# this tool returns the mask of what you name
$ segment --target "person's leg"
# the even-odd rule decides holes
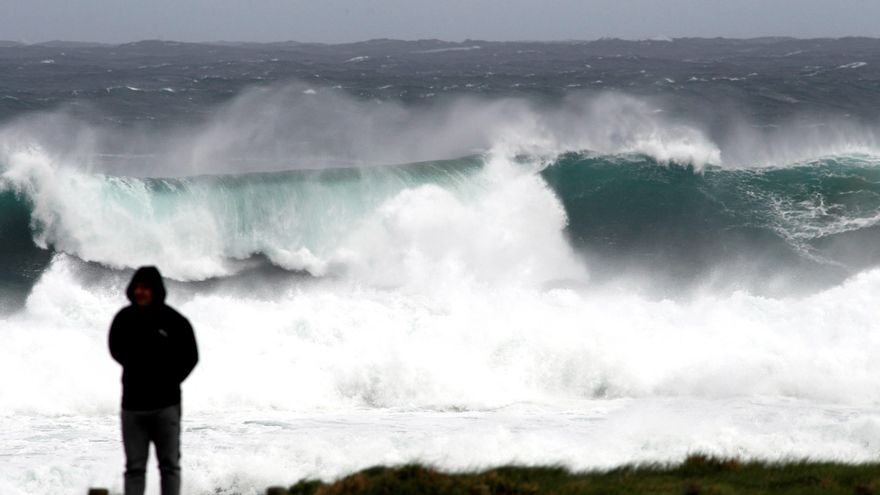
[[[155,443],[161,477],[161,495],[179,495],[181,482],[180,469],[180,429],[181,409],[180,404],[160,410],[156,419],[156,431],[153,439]]]
[[[145,472],[149,453],[150,435],[150,425],[149,417],[141,413],[123,410],[121,414],[121,419],[123,443],[126,457],[126,469],[124,474],[125,482],[125,495],[143,495],[145,488]]]

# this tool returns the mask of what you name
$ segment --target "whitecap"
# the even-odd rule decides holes
[[[837,69],[855,69],[863,67],[867,65],[867,62],[855,62],[851,63],[838,66]]]

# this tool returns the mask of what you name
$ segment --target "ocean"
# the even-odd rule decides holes
[[[579,470],[646,462],[676,462],[693,452],[761,459],[875,460],[880,452],[880,329],[875,306],[880,290],[880,40],[763,38],[526,43],[375,40],[345,45],[140,42],[123,45],[0,42],[0,430],[0,492],[7,494],[83,493],[91,485],[121,491],[124,457],[119,434],[120,369],[107,350],[107,331],[135,267],[155,264],[167,279],[169,300],[194,326],[202,360],[183,386],[183,474],[185,494],[253,494],[306,477],[331,479],[371,465],[419,462],[458,471],[507,464],[560,465]],[[158,493],[158,473],[151,459],[147,493]]]

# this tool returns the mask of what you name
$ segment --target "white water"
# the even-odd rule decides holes
[[[192,291],[172,283],[170,302],[190,318],[196,329],[203,360],[184,388],[184,463],[187,493],[212,493],[215,487],[257,494],[268,484],[291,483],[303,476],[330,478],[376,463],[424,461],[453,470],[509,463],[560,463],[579,469],[636,461],[679,460],[692,451],[765,458],[800,457],[854,461],[875,459],[880,450],[880,337],[873,301],[880,292],[880,271],[871,271],[833,289],[803,299],[773,300],[740,293],[722,297],[702,296],[688,302],[654,301],[623,293],[438,279],[435,290],[412,286],[388,290],[342,280],[293,280],[271,295],[242,296],[236,288]],[[0,443],[5,466],[0,477],[0,489],[9,494],[79,493],[89,485],[121,486],[121,451],[117,436],[118,370],[106,351],[106,327],[123,303],[124,276],[96,279],[81,262],[60,255],[35,288],[24,311],[3,321],[4,345],[0,350]]]

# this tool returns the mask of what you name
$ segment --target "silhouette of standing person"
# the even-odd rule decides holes
[[[142,495],[145,489],[146,471],[150,442],[155,445],[161,479],[161,495],[178,495],[180,491],[180,454],[181,384],[198,362],[198,351],[192,327],[186,318],[165,303],[166,293],[161,275],[156,267],[144,266],[136,271],[126,291],[130,304],[119,311],[112,322],[109,334],[109,345],[112,356],[123,368],[121,426],[126,459],[125,480],[125,495]]]

